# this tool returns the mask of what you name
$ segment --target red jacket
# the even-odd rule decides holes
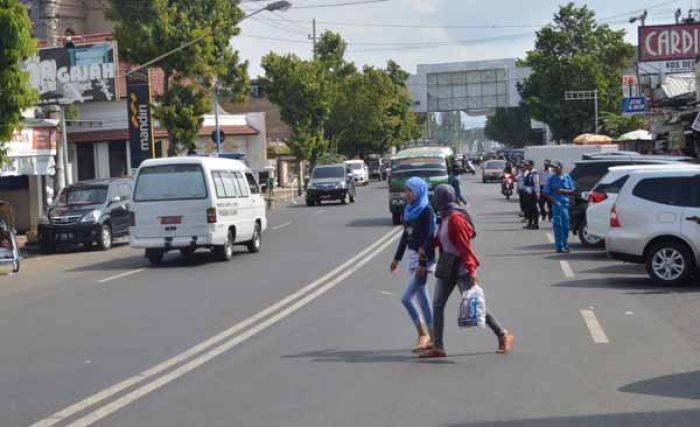
[[[450,240],[459,251],[461,259],[469,275],[475,277],[476,271],[480,264],[475,251],[472,246],[472,240],[475,235],[475,230],[465,216],[460,211],[452,211],[448,219],[449,223],[448,236]],[[436,239],[436,246],[442,249],[439,237],[439,230]]]

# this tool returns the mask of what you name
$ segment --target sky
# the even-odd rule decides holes
[[[249,61],[249,72],[252,78],[262,74],[260,59],[269,52],[294,53],[304,58],[310,58],[312,54],[312,18],[317,19],[317,34],[329,29],[340,33],[348,43],[347,57],[358,65],[384,66],[389,59],[396,61],[410,73],[415,73],[417,64],[436,63],[515,57],[523,57],[533,46],[536,30],[551,20],[562,0],[392,0],[343,6],[338,4],[364,0],[288,0],[294,5],[287,12],[264,12],[241,23],[242,34],[232,40],[233,47],[239,51],[242,59]],[[673,11],[680,7],[686,14],[689,7],[700,8],[700,0],[594,0],[574,2],[592,8],[601,22],[608,23],[614,28],[627,30],[627,41],[636,44],[636,24],[629,24],[628,19],[646,8],[649,14],[647,25],[673,22]],[[267,2],[256,0],[245,0],[242,4],[248,13],[263,6]],[[467,118],[468,123],[479,125],[483,118]]]

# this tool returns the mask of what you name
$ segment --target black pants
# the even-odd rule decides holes
[[[534,194],[525,194],[525,203],[526,207],[525,212],[525,216],[528,221],[528,226],[539,226],[539,217],[538,200]]]
[[[451,281],[440,279],[437,280],[433,300],[434,332],[433,341],[436,348],[444,348],[444,343],[443,339],[444,331],[444,312],[447,301],[454,288],[458,285],[461,293],[471,287],[474,283],[472,277],[468,276],[461,276],[455,281]],[[491,314],[487,309],[486,316],[486,324],[498,337],[502,337],[506,332],[499,323]]]
[[[540,197],[539,202],[539,207],[540,213],[542,220],[549,219],[551,222],[553,214],[552,207],[552,202],[544,197]]]
[[[525,199],[526,195],[524,191],[522,190],[518,190],[519,203],[520,207],[520,211],[524,214],[526,211],[526,203]]]

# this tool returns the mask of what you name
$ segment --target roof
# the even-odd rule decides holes
[[[635,171],[630,173],[630,177],[637,176],[653,176],[661,174],[662,177],[675,176],[681,175],[681,176],[697,174],[700,174],[700,168],[679,168],[672,170],[667,169],[659,170],[641,170]]]
[[[148,159],[143,162],[140,167],[153,166],[192,164],[197,164],[213,168],[230,168],[242,170],[247,170],[248,168],[243,161],[225,158],[201,156],[178,156],[176,157],[172,157],[152,159]]]
[[[345,164],[343,163],[333,163],[331,164],[320,164],[315,166],[315,169],[318,168],[334,167],[345,168]]]
[[[662,93],[668,98],[673,98],[695,92],[696,87],[695,80],[695,73],[684,73],[680,74],[666,75],[664,83],[662,83],[660,88]]]
[[[638,156],[628,157],[620,156],[616,156],[611,158],[607,158],[590,160],[583,160],[574,162],[575,165],[582,165],[602,163],[620,163],[620,166],[629,165],[633,162],[656,164],[672,163],[680,161],[676,159],[658,158],[662,156]]]
[[[403,150],[398,153],[394,156],[392,158],[398,159],[419,156],[447,156],[451,154],[451,149],[447,147],[417,147]]]
[[[108,185],[114,182],[121,181],[128,181],[132,178],[124,177],[117,177],[113,178],[104,178],[81,181],[70,185],[67,187],[95,186]]]
[[[347,160],[343,163],[365,163],[365,161],[361,159],[353,159],[349,160]]]

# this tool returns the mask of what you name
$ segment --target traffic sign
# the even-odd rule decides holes
[[[224,130],[219,129],[219,142],[222,143],[225,141],[225,135],[223,131]],[[215,129],[213,132],[212,130],[211,137],[212,141],[215,143],[217,142],[216,131]]]
[[[644,97],[627,97],[623,98],[622,109],[623,114],[643,114],[646,110],[646,101]]]

